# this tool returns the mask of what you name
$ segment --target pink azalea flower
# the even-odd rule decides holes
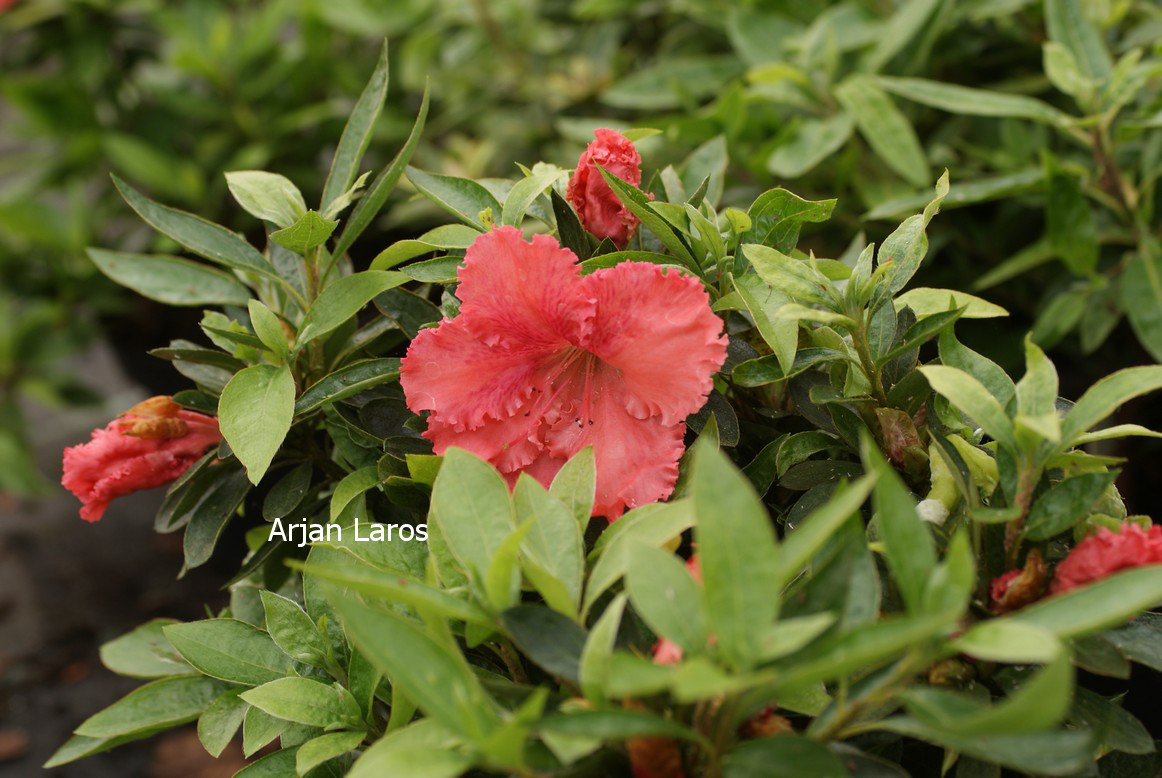
[[[594,131],[596,140],[590,143],[579,159],[576,169],[568,184],[566,197],[574,206],[585,229],[601,240],[608,237],[619,249],[624,248],[637,228],[640,221],[620,201],[602,177],[598,164],[613,175],[635,186],[639,186],[641,181],[641,157],[631,141],[615,130],[602,128]]]
[[[167,484],[181,475],[210,447],[222,440],[215,418],[180,408],[167,397],[155,397],[140,404],[121,417],[92,432],[90,442],[64,449],[62,484],[83,502],[80,517],[92,523],[99,520],[112,500],[142,490]]]
[[[1151,564],[1162,564],[1162,526],[1152,526],[1146,530],[1134,523],[1127,523],[1116,533],[1104,528],[1084,539],[1058,564],[1050,590],[1050,594],[1059,594],[1101,579],[1123,570]]]
[[[587,447],[593,447],[597,471],[595,514],[615,519],[626,509],[663,499],[672,492],[683,447],[684,418],[700,408],[712,387],[712,375],[724,362],[726,345],[720,320],[709,308],[707,294],[697,280],[650,264],[626,262],[582,277],[574,254],[543,234],[526,243],[517,229],[505,226],[476,238],[459,273],[460,315],[417,334],[402,363],[401,380],[409,409],[430,412],[426,434],[438,454],[455,445],[492,462],[513,484],[519,472],[527,472],[546,486],[568,458]]]

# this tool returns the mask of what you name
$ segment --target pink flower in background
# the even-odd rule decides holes
[[[492,462],[513,484],[519,472],[527,472],[546,486],[568,458],[587,447],[593,446],[597,471],[595,514],[615,520],[626,509],[663,499],[672,492],[683,448],[684,418],[700,408],[712,387],[712,376],[726,358],[721,321],[709,308],[707,295],[698,280],[643,263],[624,263],[582,277],[574,254],[543,234],[526,243],[516,228],[503,227],[478,237],[468,250],[459,277],[460,315],[417,334],[402,363],[401,380],[409,409],[430,412],[426,434],[438,454],[455,445]]]
[[[79,515],[87,521],[94,522],[99,520],[112,500],[138,491],[163,485],[176,479],[209,448],[221,440],[216,418],[183,409],[163,395],[146,400],[104,427],[94,430],[90,442],[64,449],[62,484],[83,502]]]
[[[566,198],[574,206],[585,229],[600,239],[609,238],[619,249],[623,249],[637,228],[639,221],[620,201],[603,178],[597,164],[613,175],[635,186],[639,186],[641,181],[641,158],[631,141],[615,129],[595,129],[595,141],[590,143],[579,159],[576,169],[568,184]]]
[[[1057,567],[1050,590],[1050,594],[1060,594],[1109,576],[1121,570],[1152,564],[1162,564],[1162,526],[1152,526],[1146,531],[1136,524],[1127,523],[1116,533],[1104,528],[1081,541]]]

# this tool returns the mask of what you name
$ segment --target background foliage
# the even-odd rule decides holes
[[[18,398],[70,404],[94,396],[59,361],[101,324],[131,363],[147,347],[198,385],[178,401],[219,414],[230,446],[203,460],[170,490],[156,527],[183,533],[186,567],[205,565],[241,506],[250,547],[226,608],[202,623],[152,623],[104,650],[110,669],[155,681],[84,723],[53,761],[68,761],[194,718],[211,753],[241,727],[248,753],[278,738],[282,749],[253,765],[254,775],[340,771],[365,747],[366,772],[430,762],[435,776],[465,769],[599,771],[621,768],[635,738],[664,742],[712,774],[746,775],[775,761],[840,772],[842,756],[870,771],[884,758],[926,772],[959,753],[958,774],[1077,773],[1095,760],[1110,776],[1150,769],[1151,732],[1108,697],[1125,691],[1130,661],[1157,669],[1157,619],[1115,625],[1158,599],[1158,568],[1131,573],[1011,616],[990,618],[987,582],[1036,550],[1056,562],[1086,528],[1128,520],[1105,454],[1134,454],[1120,481],[1132,507],[1146,510],[1142,448],[1086,432],[1112,409],[1159,383],[1156,367],[1094,384],[1101,374],[1162,357],[1162,264],[1155,199],[1162,158],[1159,10],[1149,2],[907,0],[901,3],[360,3],[63,3],[31,0],[0,16],[7,154],[0,218],[4,305],[17,321],[0,351],[6,491],[43,489],[23,457]],[[702,438],[684,464],[678,500],[599,536],[569,510],[586,481],[584,459],[549,493],[526,483],[511,499],[486,464],[456,455],[433,461],[393,382],[395,359],[419,327],[455,312],[454,266],[484,217],[556,230],[592,268],[620,258],[562,226],[572,212],[550,193],[597,124],[637,128],[655,205],[627,186],[616,191],[646,222],[634,259],[680,265],[705,280],[736,344],[707,413],[689,422]],[[293,511],[343,524],[358,514],[429,518],[438,538],[421,559],[412,545],[303,551],[261,542],[269,519]],[[244,275],[174,262],[199,278],[201,294],[181,299],[131,252],[178,254],[184,248]],[[367,156],[324,175],[349,113],[359,120],[391,81],[383,120],[367,124]],[[773,699],[808,737],[746,739],[737,728]],[[938,466],[954,518],[933,534],[914,520],[914,494],[936,487]],[[691,529],[704,557],[701,585],[659,548]],[[129,308],[104,274],[158,302],[224,309],[176,316],[160,305]],[[686,662],[663,671],[643,659],[657,635],[686,648]],[[243,232],[251,243],[194,228],[150,197]],[[345,212],[335,202],[369,168],[362,200]],[[384,34],[394,46],[358,103]],[[292,183],[220,175],[253,168],[275,171]],[[570,543],[534,541],[531,527],[551,527]],[[1056,396],[1080,397],[1089,396],[1060,421]],[[470,519],[488,544],[454,533]],[[1148,407],[1118,417],[1151,425]]]

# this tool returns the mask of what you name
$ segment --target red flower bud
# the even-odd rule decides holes
[[[631,141],[614,129],[595,129],[595,141],[591,142],[579,159],[577,167],[568,184],[566,198],[576,208],[583,227],[599,239],[609,238],[619,249],[623,249],[638,227],[639,221],[620,201],[602,177],[598,165],[616,177],[638,187],[641,181],[641,158]]]
[[[81,518],[91,522],[99,521],[111,500],[139,491],[163,485],[176,479],[209,448],[222,440],[216,418],[183,409],[167,397],[154,397],[139,404],[104,427],[93,431],[90,442],[64,449],[62,484],[82,501]]]
[[[1058,566],[1050,590],[1050,594],[1059,594],[1101,579],[1121,570],[1152,564],[1162,564],[1162,526],[1153,526],[1146,530],[1134,523],[1127,523],[1116,533],[1104,528],[1081,541]]]

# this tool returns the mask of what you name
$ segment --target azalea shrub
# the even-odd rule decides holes
[[[102,647],[105,666],[144,685],[82,723],[47,765],[58,766],[195,720],[201,744],[216,757],[237,737],[250,763],[238,776],[531,775],[744,776],[1152,774],[1156,735],[1119,702],[1127,680],[1160,670],[1162,530],[1124,504],[1117,489],[1117,439],[1158,433],[1115,419],[1122,403],[1162,387],[1162,365],[1130,367],[1099,380],[1073,401],[1060,397],[1055,365],[1031,337],[1018,381],[957,335],[1007,311],[972,293],[911,284],[928,251],[928,228],[958,187],[949,175],[878,245],[859,242],[834,259],[799,249],[801,230],[824,232],[837,204],[774,188],[738,202],[724,168],[695,155],[679,166],[645,171],[635,145],[654,131],[600,129],[579,160],[536,161],[511,180],[458,178],[411,166],[427,117],[427,98],[395,158],[373,176],[360,171],[389,82],[381,64],[344,127],[317,207],[309,208],[296,183],[275,172],[242,170],[225,177],[236,204],[265,226],[265,245],[154,200],[118,178],[114,186],[145,222],[198,258],[92,249],[100,271],[139,294],[170,305],[205,306],[201,342],[176,341],[153,351],[191,381],[191,389],[143,402],[64,453],[64,482],[95,522],[114,498],[169,481],[154,528],[182,535],[185,571],[222,557],[239,561],[228,597],[199,622],[152,621]],[[379,249],[365,269],[350,251],[404,178],[417,197],[443,210],[450,222]]]

